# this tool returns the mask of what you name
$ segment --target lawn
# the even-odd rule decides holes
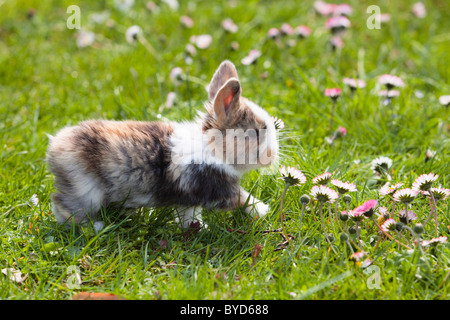
[[[108,293],[127,299],[275,299],[279,300],[302,299],[450,299],[450,245],[446,238],[450,232],[449,196],[436,199],[436,212],[429,191],[419,192],[408,206],[414,220],[402,225],[398,218],[406,204],[399,200],[392,209],[392,195],[384,195],[382,187],[402,183],[401,189],[412,188],[419,175],[432,173],[433,187],[450,188],[449,108],[440,97],[450,94],[450,67],[447,60],[450,43],[450,2],[444,0],[424,1],[426,16],[412,10],[414,1],[348,1],[353,10],[348,18],[352,24],[336,36],[326,25],[328,18],[316,12],[313,1],[112,1],[49,1],[0,0],[0,299],[71,299],[91,293]],[[89,119],[191,121],[208,97],[205,88],[220,63],[227,58],[237,66],[244,95],[284,122],[284,128],[279,130],[280,162],[271,172],[253,171],[245,175],[240,185],[270,206],[270,212],[263,219],[253,219],[240,210],[225,212],[204,210],[205,229],[182,230],[175,221],[172,208],[143,208],[130,215],[117,211],[102,211],[106,227],[97,233],[93,225],[66,228],[58,224],[52,214],[50,195],[54,190],[54,177],[46,165],[47,134],[54,135],[59,129]],[[357,190],[349,193],[348,206],[341,197],[333,203],[321,202],[313,194],[314,178],[326,172],[332,173],[332,179],[353,183]],[[289,186],[284,197],[285,181],[278,169],[283,166],[296,168],[304,174],[306,182]],[[373,4],[390,17],[375,29],[368,6]],[[369,200],[377,200],[375,206],[361,222],[353,216]],[[366,84],[352,90],[343,78],[361,78]],[[396,75],[396,88],[380,83],[384,74]],[[378,228],[389,216],[395,220],[394,227],[383,232]],[[67,10],[72,4],[79,7],[80,29],[73,29],[77,11]],[[341,88],[341,94],[334,99],[324,93],[327,88]],[[312,33],[299,37],[296,26],[306,25]],[[238,29],[225,29],[221,22],[230,17]],[[134,24],[141,29],[135,38],[126,38]],[[269,29],[281,29],[281,35],[269,37]],[[339,219],[347,209],[352,210],[347,221]],[[389,87],[389,100],[379,94]],[[385,167],[373,164],[379,159]],[[330,181],[326,187],[337,190]]]

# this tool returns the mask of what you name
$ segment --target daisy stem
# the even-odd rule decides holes
[[[394,240],[399,244],[408,249],[412,249],[411,248],[405,245],[397,240],[395,239],[398,237],[394,238],[383,230],[378,224],[373,216],[371,218],[374,223],[381,232],[387,237],[391,240]]]
[[[160,59],[160,57],[153,47],[147,40],[144,36],[140,35],[139,37],[138,35],[138,40],[153,57],[158,60]]]
[[[358,244],[359,248],[360,246],[360,242],[359,227],[359,221],[356,221],[356,232]]]
[[[333,124],[333,120],[335,109],[336,103],[336,99],[332,99],[332,107],[330,119],[330,132],[332,132]]]
[[[392,197],[392,210],[390,218],[394,218],[395,208],[395,201]]]
[[[300,219],[299,224],[299,230],[301,233],[301,227],[303,218],[304,212],[306,205],[304,202],[302,205],[302,210]]]
[[[434,196],[430,189],[428,191],[431,196],[433,203],[433,208],[432,212],[434,213],[435,225],[435,230],[436,238],[438,235],[438,223],[437,212],[436,201]]]
[[[326,234],[325,225],[324,225],[322,212],[323,202],[320,202],[319,205],[319,213],[321,221],[321,223],[324,235],[327,241],[331,246],[331,244]]]
[[[288,241],[289,243],[290,241],[288,236],[287,236],[284,224],[284,218],[285,216],[283,212],[283,207],[285,195],[290,185],[289,183],[285,183],[285,187],[281,197],[280,210],[280,220],[282,228],[282,231]]]
[[[336,201],[335,210],[335,216],[337,223],[339,223],[338,214],[338,206],[341,195],[342,194],[338,193],[338,197]]]

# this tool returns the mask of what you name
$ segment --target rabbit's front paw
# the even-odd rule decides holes
[[[263,217],[269,212],[269,206],[260,201],[256,200],[259,201],[253,204],[255,205],[251,205],[246,208],[246,212],[250,214],[251,212],[253,215],[253,216],[262,218]]]

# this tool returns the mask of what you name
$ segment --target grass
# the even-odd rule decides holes
[[[307,205],[300,230],[301,195],[310,193],[312,178],[325,171],[334,172],[334,177],[355,183],[358,188],[349,207],[354,208],[369,199],[378,199],[380,205],[390,206],[389,202],[379,198],[378,191],[385,181],[374,176],[369,166],[373,159],[382,155],[393,159],[391,178],[409,187],[420,174],[433,172],[439,175],[438,184],[449,188],[449,109],[439,104],[438,97],[450,93],[450,69],[447,63],[450,37],[449,2],[424,0],[428,13],[424,20],[412,16],[409,1],[376,1],[383,13],[391,13],[391,20],[378,30],[366,28],[367,4],[353,0],[352,27],[343,35],[345,47],[333,52],[328,43],[330,36],[324,26],[326,18],[315,15],[311,2],[237,1],[181,1],[177,12],[157,0],[159,12],[149,12],[144,1],[136,0],[131,10],[125,13],[114,8],[113,1],[0,1],[0,159],[0,267],[18,269],[26,279],[19,283],[0,273],[0,299],[70,299],[80,291],[113,293],[128,299],[449,299],[450,249],[448,242],[422,254],[417,250],[408,250],[386,239],[377,244],[377,230],[369,220],[361,223],[362,247],[379,271],[380,289],[370,289],[371,274],[359,264],[348,260],[351,252],[339,239],[340,231],[335,223],[325,223],[334,238],[331,247],[325,242],[315,202]],[[282,135],[282,164],[298,167],[308,179],[304,186],[288,188],[284,204],[285,228],[295,238],[285,250],[273,251],[282,239],[278,233],[258,233],[280,227],[279,209],[283,183],[277,176],[252,172],[243,177],[242,186],[271,206],[271,212],[263,219],[255,221],[240,212],[204,212],[204,219],[209,227],[191,234],[182,231],[175,223],[171,209],[141,209],[131,216],[113,212],[103,212],[106,228],[96,235],[93,225],[80,230],[58,226],[51,212],[49,196],[53,191],[53,178],[46,165],[47,133],[54,134],[63,127],[90,118],[152,120],[163,119],[178,120],[191,119],[207,97],[204,87],[220,62],[228,58],[237,65],[244,94],[287,123]],[[313,31],[310,37],[288,45],[288,37],[278,44],[266,37],[268,29],[285,23],[308,25]],[[76,46],[76,30],[66,29],[67,7],[73,4],[81,6],[81,26],[96,33],[95,44],[84,49]],[[389,106],[383,106],[377,93],[380,88],[375,78],[384,73],[399,75],[407,84]],[[337,102],[333,132],[340,125],[349,133],[329,146],[324,139],[332,134],[328,127],[332,104],[322,91],[330,87],[340,87],[344,92]],[[210,33],[214,40],[208,49],[198,50],[192,64],[186,64],[184,49],[191,35]],[[125,41],[125,29],[134,24],[141,26],[144,36],[158,52],[159,58],[153,56],[141,45],[131,45]],[[448,200],[438,202],[439,234],[448,236],[450,220]],[[367,87],[351,95],[342,83],[342,77],[358,77],[367,80]],[[425,197],[419,197],[410,206],[423,223],[431,209]],[[173,67],[180,67],[193,78],[176,87],[168,77]],[[263,54],[254,65],[242,66],[240,60],[256,47]],[[219,23],[230,16],[239,27],[237,34],[225,33]],[[93,23],[92,13],[109,11],[109,22]],[[171,90],[177,94],[176,106],[161,108]],[[195,22],[190,30],[179,24],[180,15],[189,15]],[[434,222],[432,218],[425,227],[424,240],[434,237]],[[39,206],[25,205],[34,193],[39,197]],[[425,163],[425,154],[429,148],[437,154]],[[235,52],[230,46],[236,40],[240,46]],[[32,8],[36,9],[33,18],[26,17]],[[74,287],[78,275],[82,281],[80,287]],[[331,219],[325,206],[325,222]]]

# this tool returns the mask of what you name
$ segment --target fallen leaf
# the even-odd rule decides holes
[[[22,276],[22,274],[20,270],[17,270],[13,268],[5,268],[1,270],[2,273],[8,276],[9,276],[10,280],[14,282],[21,283],[26,279],[28,275]]]

